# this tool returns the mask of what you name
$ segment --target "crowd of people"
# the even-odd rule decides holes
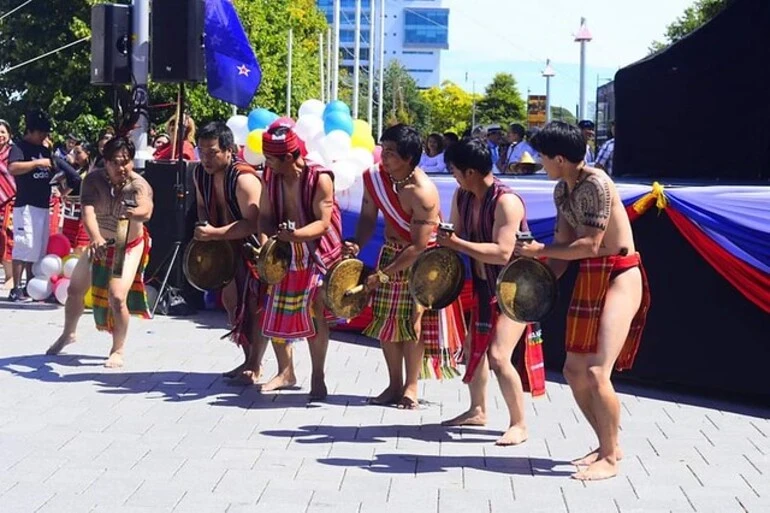
[[[240,160],[232,131],[223,122],[211,122],[196,132],[193,119],[185,118],[183,157],[201,158],[194,173],[198,218],[207,222],[196,227],[194,237],[197,241],[228,241],[238,248],[255,239],[262,245],[272,236],[291,245],[292,255],[287,277],[272,286],[263,282],[249,254],[238,251],[235,278],[221,292],[232,330],[229,337],[243,350],[244,362],[224,376],[268,391],[296,385],[292,341],[307,339],[312,365],[310,400],[326,399],[325,364],[334,315],[327,309],[322,286],[326,272],[344,258],[355,258],[370,241],[380,214],[385,218],[385,238],[374,272],[366,278],[365,289],[371,296],[372,320],[363,333],[380,341],[388,373],[388,386],[369,402],[410,410],[418,407],[418,380],[427,377],[445,378],[459,375],[458,366],[464,362],[471,406],[445,425],[486,425],[488,370],[495,372],[511,419],[498,445],[516,445],[528,440],[523,391],[542,394],[545,388],[540,333],[535,324],[517,322],[499,313],[495,284],[504,264],[517,257],[543,259],[560,278],[571,261],[580,261],[580,270],[567,321],[565,376],[578,405],[598,438],[599,449],[574,461],[579,470],[573,477],[586,481],[614,477],[622,455],[618,440],[620,407],[610,379],[612,370],[632,367],[650,299],[639,254],[635,250],[630,222],[609,174],[587,163],[591,150],[583,128],[556,121],[529,136],[520,125],[511,125],[505,147],[498,125],[457,140],[451,135],[430,135],[425,143],[415,129],[401,124],[390,127],[381,135],[381,163],[363,173],[364,192],[354,237],[343,240],[341,211],[335,197],[334,173],[304,158],[299,139],[290,126],[276,124],[261,136],[265,165],[260,170]],[[112,334],[113,343],[106,366],[122,367],[129,315],[148,315],[143,278],[151,238],[145,225],[153,213],[152,187],[133,169],[136,150],[123,131],[102,137],[94,149],[71,136],[59,155],[50,152],[48,117],[40,111],[27,114],[24,137],[10,146],[10,127],[0,122],[0,156],[8,155],[0,176],[15,179],[11,301],[23,300],[22,271],[40,258],[51,227],[49,217],[52,184],[79,205],[77,227],[69,230],[83,253],[71,278],[62,334],[47,351],[56,355],[74,342],[87,290],[93,290],[95,325]],[[438,244],[469,256],[475,300],[468,338],[461,308],[425,309],[414,301],[408,287],[410,267],[424,251]],[[495,176],[494,170],[522,163],[527,155],[557,182],[553,199],[558,213],[554,241],[549,244],[516,237],[527,230],[524,199]],[[455,231],[441,230],[440,193],[420,163],[450,172],[458,183],[449,217]],[[273,378],[262,383],[262,359],[271,341],[279,369]],[[175,157],[173,129],[169,137],[156,137],[158,158]],[[116,270],[118,225],[129,221],[120,268]],[[512,362],[514,348],[525,343],[525,366],[517,369]]]

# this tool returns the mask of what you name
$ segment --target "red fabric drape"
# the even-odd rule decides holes
[[[748,299],[765,312],[770,313],[770,276],[729,253],[706,234],[694,223],[673,208],[669,207],[665,210],[672,222],[684,237],[712,267]]]

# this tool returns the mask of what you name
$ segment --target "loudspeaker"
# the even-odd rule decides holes
[[[91,14],[91,85],[108,85],[131,84],[130,51],[131,10],[129,5],[107,4],[99,4],[92,7]]]
[[[157,82],[202,82],[205,76],[203,46],[204,0],[154,0],[152,5],[151,66],[152,79]]]

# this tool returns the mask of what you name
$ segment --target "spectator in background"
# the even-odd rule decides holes
[[[12,223],[12,212],[16,190],[15,178],[8,171],[8,164],[12,143],[12,132],[9,122],[0,119],[0,263],[3,267],[5,283],[3,289],[13,288],[12,270],[11,266],[13,242]]]
[[[487,134],[487,142],[492,158],[493,164],[496,164],[499,160],[504,141],[503,132],[501,126],[497,124],[493,124],[488,126],[486,130]]]
[[[153,141],[153,149],[157,150],[169,144],[171,140],[169,136],[164,133],[160,133],[162,134],[157,135]]]
[[[176,160],[178,157],[176,149],[177,119],[176,114],[170,118],[166,124],[166,130],[169,135],[169,143],[163,146],[157,147],[153,156],[154,160]],[[184,114],[184,127],[182,153],[182,159],[190,161],[198,160],[196,158],[195,146],[196,126],[193,119],[188,115]]]
[[[96,155],[92,155],[93,167],[96,168],[103,168],[104,164],[103,153],[104,147],[115,135],[115,131],[110,127],[108,127],[100,133],[99,138],[97,144],[97,148]]]
[[[578,129],[579,127],[586,142],[585,164],[591,166],[594,164],[595,156],[592,146],[595,135],[595,125],[593,121],[589,120],[581,120],[578,124]]]
[[[608,175],[613,176],[614,145],[615,123],[611,121],[610,137],[601,147],[598,152],[594,163],[594,167],[604,170]]]
[[[74,156],[72,156],[72,151],[76,146],[82,142],[82,139],[78,136],[72,133],[70,133],[67,137],[64,145],[60,146],[57,149],[54,154],[57,157],[67,160],[70,164],[74,164]]]
[[[449,131],[443,134],[443,138],[444,146],[445,150],[449,148],[458,142],[459,142],[459,136],[454,132]]]
[[[419,163],[419,167],[426,173],[442,173],[446,172],[446,165],[444,161],[444,145],[442,136],[436,132],[428,136],[423,154]]]
[[[50,149],[43,145],[48,136],[51,128],[50,118],[41,109],[25,114],[26,128],[24,138],[13,146],[10,153],[8,171],[16,178],[17,194],[13,213],[14,225],[13,272],[14,287],[9,294],[9,300],[16,302],[27,300],[25,292],[21,287],[23,271],[26,269],[27,280],[32,277],[31,266],[45,255],[49,234],[49,212],[51,193],[50,185],[52,162]]]

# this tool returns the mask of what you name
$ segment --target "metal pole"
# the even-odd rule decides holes
[[[384,69],[385,26],[385,0],[379,0],[379,47],[378,52],[379,60],[378,81],[379,79],[378,90],[378,117],[377,140],[378,142],[382,136],[383,128],[383,115],[384,93]]]
[[[550,81],[551,77],[549,75],[546,79],[546,120],[549,124],[551,121],[551,110]]]
[[[135,81],[134,104],[146,106],[150,103],[147,88],[148,81],[149,65],[150,7],[150,0],[133,0],[132,31],[131,65],[133,77]],[[137,123],[137,127],[131,133],[131,137],[137,151],[147,149],[148,143],[147,139],[149,128],[149,120],[146,114],[142,114]],[[144,169],[144,159],[136,159],[135,164],[138,169]]]
[[[287,75],[286,98],[286,116],[291,117],[292,82],[292,70],[293,38],[293,29],[289,27],[287,47],[288,45],[287,58]]]
[[[327,27],[326,48],[326,92],[324,101],[327,102],[331,101],[332,85],[333,76],[332,67],[332,31],[331,27]]]
[[[367,74],[368,75],[367,118],[368,123],[372,126],[373,124],[373,95],[374,77],[373,73],[374,65],[374,53],[375,27],[375,0],[370,0],[369,21],[368,59]]]
[[[356,0],[355,4],[354,47],[354,58],[353,81],[352,114],[353,119],[357,119],[359,112],[359,94],[360,72],[360,50],[361,28],[361,0]]]
[[[333,7],[333,26],[334,32],[333,67],[333,79],[331,100],[337,100],[339,96],[339,64],[340,42],[340,0],[334,0]]]
[[[476,125],[476,102],[475,83],[475,79],[472,83],[472,123],[471,130],[475,129]]]
[[[586,62],[586,46],[587,42],[585,40],[581,40],[580,45],[580,80],[579,103],[579,107],[578,120],[584,119],[586,106],[585,99],[585,84]],[[581,18],[581,28],[585,23],[585,18]]]
[[[319,35],[319,63],[320,85],[320,100],[325,103],[325,80],[324,73],[325,75],[324,64],[324,35],[322,31]]]

